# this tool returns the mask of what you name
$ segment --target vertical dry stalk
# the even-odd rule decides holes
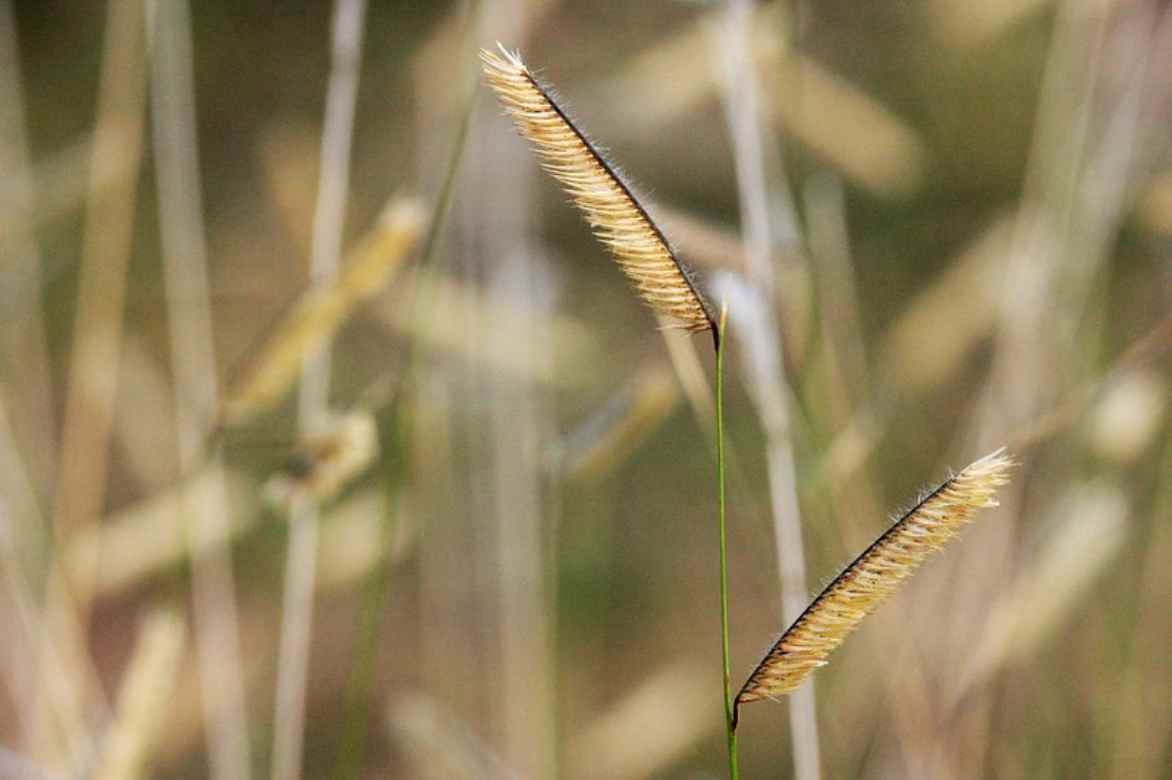
[[[0,170],[5,171],[5,211],[12,210],[29,218],[29,223],[0,227],[0,257],[4,258],[5,280],[0,296],[0,311],[5,311],[5,327],[0,328],[0,351],[9,367],[19,367],[19,376],[11,376],[4,391],[13,395],[7,403],[18,412],[12,421],[38,495],[43,496],[51,482],[54,469],[56,432],[53,398],[44,323],[40,304],[41,290],[41,257],[34,235],[35,186],[25,125],[25,110],[22,92],[18,36],[11,2],[4,0],[0,5]]]
[[[476,396],[480,388],[469,388],[478,366],[474,360],[445,361],[427,359],[436,349],[425,337],[443,329],[449,334],[448,344],[477,349],[485,315],[463,304],[476,302],[463,285],[450,296],[437,294],[424,284],[439,278],[427,256],[411,292],[413,303],[402,307],[405,319],[414,320],[409,338],[414,359],[403,390],[411,394],[411,422],[404,434],[407,481],[418,489],[421,515],[452,520],[424,525],[420,547],[418,652],[422,685],[461,710],[474,710],[483,690],[478,684],[482,643],[466,644],[468,626],[458,607],[481,591],[477,568],[464,565],[484,548],[476,534],[484,524],[457,520],[471,517],[478,500],[470,496],[470,476],[456,469],[455,452],[467,449],[469,462],[481,455],[483,437],[479,428],[462,440],[463,419],[457,421],[457,410],[468,408],[458,399]],[[437,25],[412,61],[416,176],[426,197],[437,206],[428,244],[434,261],[439,261],[441,244],[450,246],[452,271],[473,277],[480,260],[461,250],[463,211],[473,205],[454,195],[472,139],[471,126],[479,75],[473,55],[481,3],[460,3]]]
[[[110,432],[114,413],[126,282],[142,146],[145,87],[143,5],[135,0],[114,0],[108,7],[82,254],[77,311],[71,350],[68,388],[63,423],[60,467],[54,506],[53,530],[58,539],[93,524],[101,514],[107,480]],[[47,588],[44,642],[53,643],[68,667],[57,670],[73,677],[61,686],[82,702],[98,695],[90,681],[85,636],[85,607],[77,608],[73,601],[85,606],[97,561],[89,561],[75,581],[65,583],[59,570],[51,566]],[[46,679],[49,669],[41,668],[41,686],[57,686],[64,681]],[[129,171],[124,179],[110,173]]]
[[[942,547],[972,520],[978,510],[997,505],[996,490],[1007,482],[1013,462],[1001,449],[967,466],[922,499],[832,581],[773,645],[736,696],[736,706],[763,699],[773,699],[794,691],[812,671],[825,664],[830,653],[905,580],[915,572],[928,555]]]
[[[642,299],[655,311],[671,317],[690,332],[712,331],[716,335],[715,320],[692,277],[651,218],[616,171],[570,119],[545,87],[537,81],[518,55],[501,48],[501,56],[483,49],[481,53],[487,83],[493,88],[521,134],[531,142],[545,169],[560,182],[575,202],[601,242],[606,245]]]
[[[1073,0],[1058,6],[1043,78],[1025,183],[1008,258],[991,371],[982,395],[978,434],[984,444],[1001,440],[1053,403],[1077,376],[1079,366],[1068,358],[1078,352],[1072,320],[1085,329],[1082,306],[1085,286],[1109,254],[1125,192],[1120,183],[1131,175],[1135,121],[1151,33],[1155,26],[1156,3],[1142,2],[1115,7],[1087,0]],[[962,571],[980,572],[981,577],[961,575],[948,634],[957,649],[966,649],[973,644],[973,626],[962,618],[989,594],[981,582],[1011,582],[1012,525],[983,540],[981,556],[966,555]],[[967,703],[964,727],[939,736],[932,760],[940,766],[963,767],[966,773],[986,774],[987,741],[994,722],[991,696],[972,696]],[[1109,79],[1117,71],[1128,83],[1121,102],[1110,101]],[[1023,497],[1020,485],[1005,496],[1008,516],[1016,516]],[[1123,47],[1122,57],[1112,51],[1112,43]]]
[[[50,724],[37,722],[51,716],[53,726],[60,730],[68,753],[77,756],[89,750],[89,736],[77,691],[70,688],[69,683],[76,676],[52,640],[27,573],[36,571],[37,558],[25,552],[35,544],[28,539],[30,526],[34,529],[43,525],[32,482],[21,459],[4,401],[0,397],[0,570],[3,574],[4,595],[14,619],[8,624],[13,658],[3,668],[10,695],[20,714],[25,749],[30,753],[41,752],[44,759],[51,759],[45,746],[37,743],[47,741],[45,734],[39,732]],[[43,679],[44,690],[36,690]]]
[[[245,708],[235,586],[227,544],[231,537],[225,475],[220,452],[204,453],[204,439],[217,411],[218,393],[199,170],[189,8],[185,1],[154,4],[152,110],[159,197],[159,218],[170,329],[174,403],[178,441],[178,471],[189,476],[207,456],[206,481],[198,490],[186,479],[180,494],[188,554],[191,560],[196,645],[205,731],[209,736],[211,775],[217,778],[248,778],[250,771],[247,713]]]
[[[709,674],[705,664],[687,660],[677,660],[663,665],[629,688],[612,706],[572,735],[568,749],[568,776],[572,778],[606,778],[610,780],[631,780],[664,775],[709,736],[712,727],[707,704],[710,697]]]
[[[4,257],[4,283],[0,292],[0,311],[5,312],[5,325],[0,331],[0,362],[20,372],[3,378],[4,392],[0,399],[0,425],[5,430],[0,445],[0,536],[6,566],[15,565],[19,568],[6,572],[14,611],[23,615],[26,632],[34,630],[34,601],[21,572],[42,570],[45,527],[39,503],[51,485],[55,461],[56,424],[41,303],[41,256],[34,236],[35,186],[26,131],[18,35],[11,1],[0,2],[0,170],[5,171],[5,210],[19,213],[13,221],[0,223],[0,257]],[[18,715],[24,749],[32,749],[35,725],[31,683],[36,665],[31,633],[12,632],[21,650],[7,654],[4,670]],[[16,410],[15,416],[7,413],[5,407]]]
[[[360,67],[362,34],[366,7],[365,0],[336,0],[332,25],[331,63],[321,154],[322,166],[314,222],[310,275],[312,286],[329,287],[336,279],[345,215],[345,202],[348,191],[351,142]],[[311,497],[295,499],[290,518],[290,536],[287,556],[275,700],[272,774],[273,780],[294,780],[301,775],[306,694],[318,531],[318,507]],[[298,424],[303,434],[313,431],[327,412],[331,355],[325,348],[304,361],[298,403]]]
[[[425,218],[418,203],[413,197],[397,197],[387,204],[377,224],[347,255],[345,263],[336,281],[327,285],[316,285],[307,290],[249,360],[239,378],[233,381],[221,408],[218,423],[228,425],[240,423],[276,404],[292,386],[304,361],[326,349],[337,331],[358,306],[374,297],[395,273],[421,236]]]
[[[1053,529],[1032,557],[1033,563],[1030,571],[1022,573],[991,609],[980,633],[980,639],[955,684],[953,707],[958,706],[969,693],[1014,659],[1028,655],[1072,613],[1092,599],[1085,594],[1122,549],[1129,532],[1127,517],[1130,508],[1125,494],[1117,487],[1105,484],[1072,486],[1056,504],[1048,526]]]
[[[132,656],[122,677],[113,720],[106,735],[103,752],[97,766],[91,776],[96,780],[134,780],[145,775],[155,743],[168,720],[172,688],[179,674],[184,649],[185,627],[182,620],[177,614],[167,611],[159,611],[151,614],[142,622]]]
[[[469,723],[434,699],[416,694],[402,698],[391,705],[386,715],[386,731],[391,741],[405,757],[412,776],[424,780],[449,780],[453,778],[482,778],[486,780],[518,780],[527,776],[509,766]]]
[[[61,470],[55,505],[54,529],[65,534],[95,521],[102,509],[108,463],[108,442],[116,397],[124,297],[138,179],[133,173],[101,192],[97,183],[105,181],[107,169],[136,168],[141,157],[145,98],[145,73],[142,4],[133,0],[115,0],[109,7],[91,171],[91,187],[83,243],[78,308],[74,331],[62,440]],[[80,590],[83,604],[86,582],[72,583]]]

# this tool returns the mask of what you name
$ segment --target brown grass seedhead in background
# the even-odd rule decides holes
[[[905,580],[912,575],[929,554],[939,549],[971,521],[979,509],[996,506],[996,489],[1007,483],[1013,462],[1003,448],[973,463],[924,497],[834,579],[774,644],[737,695],[734,706],[791,693],[815,669],[826,664],[830,653]]]
[[[716,331],[713,315],[686,267],[680,261],[660,230],[614,169],[557,104],[547,89],[540,85],[517,54],[501,48],[501,55],[482,49],[481,54],[486,79],[521,134],[532,143],[545,169],[561,183],[584,215],[599,239],[607,246],[643,300],[657,312],[671,317],[691,332]]]

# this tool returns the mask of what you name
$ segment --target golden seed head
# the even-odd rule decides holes
[[[1003,448],[973,463],[923,498],[838,576],[774,644],[737,695],[736,704],[777,697],[795,690],[811,671],[826,664],[830,653],[905,580],[912,575],[929,554],[939,549],[973,519],[978,510],[997,505],[996,490],[1007,482],[1014,463]]]
[[[587,220],[597,237],[609,250],[641,298],[656,311],[679,322],[685,329],[696,332],[714,329],[714,319],[689,274],[638,200],[612,167],[532,75],[519,56],[501,47],[499,53],[481,50],[485,78],[521,134],[531,142],[544,168],[563,186]]]

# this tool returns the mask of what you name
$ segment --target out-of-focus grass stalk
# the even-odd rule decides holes
[[[372,316],[389,329],[388,335],[403,339],[430,352],[448,353],[497,373],[561,389],[571,389],[597,385],[602,380],[589,368],[602,358],[597,336],[581,319],[566,313],[550,313],[543,331],[530,335],[535,348],[543,353],[552,355],[554,360],[536,363],[510,344],[492,342],[481,345],[469,345],[462,330],[459,315],[486,322],[502,323],[507,330],[519,327],[529,320],[524,314],[498,300],[486,300],[470,294],[468,286],[423,270],[413,279],[413,284],[400,286],[397,294],[388,295],[383,304],[372,307]],[[429,316],[416,317],[414,299],[427,300]],[[705,381],[700,369],[700,381]]]
[[[739,776],[736,729],[733,706],[730,689],[731,667],[730,656],[726,527],[725,462],[723,408],[723,378],[724,356],[727,346],[724,342],[727,319],[727,306],[723,304],[717,325],[715,393],[716,398],[715,417],[717,461],[718,523],[719,587],[720,609],[722,662],[722,701],[724,710],[729,776],[730,780],[736,780]]]
[[[1113,10],[1092,0],[1073,0],[1058,7],[1043,79],[1024,188],[1013,230],[996,327],[992,367],[977,410],[976,435],[981,447],[1002,441],[1052,403],[1072,380],[1077,367],[1058,362],[1058,356],[1072,354],[1060,344],[1058,306],[1064,295],[1064,277],[1071,272],[1064,258],[1077,252],[1078,237],[1100,216],[1081,213],[1079,206],[1087,162],[1099,129],[1098,90],[1105,66],[1106,44],[1113,22]],[[1009,522],[982,529],[980,544],[971,545],[958,567],[957,587],[946,611],[953,618],[938,628],[948,640],[948,652],[940,654],[938,662],[948,659],[949,668],[934,674],[957,681],[954,653],[960,653],[972,664],[973,626],[970,616],[1010,583],[1015,524],[1026,500],[1027,480],[1021,480],[1005,492],[1003,506]],[[964,727],[934,734],[927,753],[919,759],[929,763],[921,769],[932,774],[966,773],[979,775],[985,773],[994,699],[988,695],[969,698]],[[1084,257],[1081,261],[1098,263],[1100,258]]]
[[[5,275],[0,308],[5,314],[5,326],[0,329],[0,348],[10,372],[19,367],[19,377],[9,376],[4,391],[12,396],[7,403],[17,411],[13,420],[19,442],[39,496],[43,497],[50,486],[55,465],[56,435],[55,414],[44,323],[41,304],[42,260],[31,223],[11,231],[0,229],[0,257],[4,257]],[[17,31],[11,1],[5,0],[0,3],[0,170],[5,171],[3,211],[14,209],[32,217],[36,195],[27,134]]]
[[[547,449],[546,470],[564,480],[594,482],[623,464],[646,437],[659,429],[670,417],[677,405],[681,394],[678,382],[670,368],[662,363],[655,362],[646,366],[626,385],[615,392],[599,411],[591,415],[575,430]]]
[[[383,439],[395,448],[386,453],[383,460],[381,493],[384,505],[369,513],[376,527],[366,543],[376,555],[362,567],[365,580],[351,664],[348,674],[344,699],[345,713],[334,761],[332,777],[339,780],[359,777],[363,767],[371,710],[376,697],[377,665],[380,630],[389,592],[390,555],[380,554],[392,546],[396,532],[403,527],[402,510],[404,486],[403,473],[403,435],[409,428],[411,411],[400,403],[391,421],[392,430]],[[326,572],[319,555],[319,588]]]
[[[60,472],[55,503],[54,528],[59,535],[83,528],[99,517],[105,495],[109,437],[116,396],[127,266],[129,261],[138,179],[131,174],[117,186],[99,193],[91,186],[84,233],[76,319],[73,331],[68,390],[63,426]],[[109,4],[90,182],[103,181],[104,169],[138,164],[141,159],[145,99],[145,74],[143,8],[139,0],[116,0]],[[88,583],[84,576],[71,584],[83,604]]]
[[[866,351],[845,213],[846,203],[841,182],[831,174],[823,173],[810,178],[802,189],[807,239],[810,246],[812,273],[817,290],[828,392],[832,394],[829,412],[841,428],[854,409],[869,400]]]
[[[695,340],[669,331],[670,319],[656,314],[657,323],[673,369],[686,398],[701,429],[711,439],[713,432],[710,421],[714,419],[714,401],[712,391],[707,383],[703,366]]]
[[[0,524],[0,545],[5,546],[6,567],[19,561],[17,569],[7,572],[13,608],[31,621],[36,610],[26,575],[43,571],[46,545],[44,519],[40,506],[51,483],[55,456],[56,429],[43,318],[41,308],[42,262],[32,222],[35,199],[35,183],[30,165],[17,30],[11,1],[0,2],[0,170],[7,171],[0,195],[1,212],[19,212],[11,225],[0,225],[0,254],[5,264],[5,282],[0,293],[0,310],[6,314],[0,338],[0,353],[7,368],[3,377],[4,395],[0,399],[0,423],[5,433],[0,449],[0,495],[4,496]],[[35,665],[35,654],[27,636],[18,639],[24,650],[8,654],[10,661],[5,664],[25,747],[31,748],[34,722],[29,685]]]
[[[520,780],[526,776],[507,766],[492,746],[484,741],[481,734],[456,711],[448,708],[432,697],[417,694],[401,698],[389,707],[386,718],[387,731],[391,741],[404,756],[413,776],[422,780],[451,780],[455,778],[482,778],[486,780]]]
[[[460,660],[477,657],[478,645],[469,652],[457,652],[454,646],[467,629],[456,606],[472,586],[469,579],[452,577],[454,558],[469,552],[469,534],[455,519],[466,515],[470,504],[464,485],[457,479],[452,456],[457,443],[456,397],[463,391],[461,371],[472,363],[457,363],[458,368],[431,359],[433,343],[427,336],[453,322],[451,344],[470,345],[468,321],[479,319],[455,302],[442,309],[445,302],[435,289],[452,231],[455,196],[466,156],[478,92],[479,68],[473,66],[481,4],[472,0],[453,9],[413,59],[413,87],[417,110],[414,117],[417,169],[416,178],[435,205],[407,309],[417,328],[408,342],[403,386],[412,406],[402,437],[406,457],[405,478],[416,487],[421,511],[438,520],[421,527],[418,651],[421,658],[419,676],[426,689],[468,708],[475,699],[472,683],[477,673]],[[453,301],[473,300],[473,296],[455,295]]]
[[[152,40],[152,108],[160,229],[169,320],[174,403],[178,441],[178,469],[184,480],[180,492],[188,554],[192,563],[192,583],[196,645],[205,731],[207,735],[212,778],[246,778],[250,775],[249,726],[245,703],[235,587],[229,545],[231,520],[224,469],[219,448],[205,453],[203,444],[215,418],[219,401],[205,238],[203,233],[202,190],[199,169],[190,13],[186,0],[147,3],[154,26]],[[191,490],[193,472],[206,458],[205,479],[198,492]]]
[[[99,762],[90,776],[96,780],[134,780],[145,775],[157,739],[168,723],[167,713],[170,708],[172,689],[180,674],[183,655],[185,628],[182,617],[166,610],[152,613],[142,622],[131,658],[123,674],[115,707],[114,718],[107,732]]]
[[[115,186],[123,185],[128,176],[136,174],[137,164],[131,159],[122,158],[114,161],[115,165],[104,166],[99,170],[91,170],[90,161],[93,156],[94,135],[83,131],[77,139],[68,142],[36,163],[29,172],[35,196],[25,202],[21,193],[23,183],[19,180],[0,182],[0,201],[5,205],[0,211],[0,235],[12,236],[14,240],[28,240],[39,230],[46,230],[84,206],[91,193],[102,193]],[[63,262],[45,255],[43,268],[45,280],[63,270]]]
[[[73,676],[64,669],[66,661],[53,641],[45,641],[48,629],[31,579],[39,572],[35,566],[39,558],[25,553],[40,540],[27,538],[44,525],[34,488],[21,457],[4,403],[0,397],[0,560],[5,600],[13,618],[7,635],[11,644],[10,660],[2,666],[10,696],[17,707],[25,748],[43,759],[57,763],[48,746],[50,736],[40,732],[50,728],[59,729],[67,751],[73,756],[81,756],[90,750],[89,734],[77,692],[68,685]],[[50,716],[51,723],[38,723]]]
[[[1172,580],[1167,563],[1172,555],[1172,481],[1165,479],[1153,495],[1151,536],[1146,540],[1136,591],[1139,601],[1133,621],[1135,627],[1124,662],[1119,705],[1115,714],[1116,724],[1112,738],[1112,780],[1130,780],[1134,778],[1158,778],[1167,773],[1163,757],[1167,756],[1172,736],[1172,683],[1167,674],[1166,638],[1172,626],[1167,607],[1172,601]],[[1163,455],[1158,453],[1153,457],[1156,474],[1172,474],[1172,437],[1165,436]]]
[[[1053,315],[1059,352],[1075,351],[1080,344],[1080,327],[1086,320],[1088,303],[1093,299],[1102,268],[1110,258],[1125,212],[1131,206],[1138,178],[1145,175],[1149,166],[1164,153],[1165,143],[1146,123],[1159,127],[1165,125],[1172,105],[1172,91],[1165,78],[1172,60],[1172,10],[1150,1],[1120,9],[1104,47],[1110,65],[1104,67],[1091,99],[1097,102],[1104,84],[1112,87],[1107,105],[1093,104],[1098,125],[1095,145],[1088,149],[1080,184],[1073,190],[1070,247],[1060,266],[1061,297]]]
[[[109,437],[115,407],[127,268],[130,254],[142,144],[145,101],[145,59],[143,6],[139,0],[114,0],[107,7],[95,133],[70,362],[52,532],[60,540],[97,522],[104,502],[109,462]],[[42,687],[58,686],[71,692],[83,710],[102,695],[91,677],[85,627],[91,585],[98,561],[88,561],[71,581],[66,582],[55,563],[50,564],[46,588],[43,643],[57,645],[52,650],[63,658],[64,666],[40,669]],[[130,172],[110,187],[110,170]],[[45,679],[50,673],[66,679]],[[75,764],[83,758],[75,755],[69,759]]]
[[[483,323],[482,331],[473,335],[480,347],[513,353],[530,369],[515,379],[502,375],[488,377],[492,506],[494,537],[488,550],[496,589],[498,622],[495,628],[501,674],[499,706],[493,708],[502,719],[503,761],[529,777],[551,777],[557,775],[556,713],[555,704],[556,568],[546,561],[552,527],[547,521],[541,442],[553,426],[546,416],[546,400],[541,386],[530,378],[534,368],[550,365],[552,356],[541,334],[549,331],[556,295],[556,283],[535,238],[534,168],[523,145],[501,142],[512,133],[504,122],[490,124],[474,138],[478,153],[473,161],[471,184],[481,196],[472,201],[473,246],[482,247],[493,261],[486,274],[488,299],[499,307],[512,309],[517,316]],[[531,21],[529,0],[507,0],[480,17],[480,39],[525,42]],[[481,109],[496,110],[495,102]]]
[[[221,427],[238,424],[278,404],[296,381],[304,360],[326,349],[340,328],[358,307],[380,293],[406,260],[422,233],[425,218],[416,199],[409,196],[397,196],[387,203],[375,226],[349,251],[339,276],[332,283],[310,286],[256,347],[231,382],[217,422]]]
[[[348,193],[351,140],[359,79],[366,0],[336,0],[331,27],[331,68],[327,90],[319,185],[314,220],[310,270],[310,287],[327,287],[336,280],[345,219],[345,206]],[[307,682],[318,532],[318,508],[315,499],[303,494],[294,500],[291,516],[277,666],[272,767],[272,780],[295,780],[301,775]],[[298,401],[298,426],[304,434],[313,431],[328,411],[330,351],[326,348],[304,361]]]
[[[567,776],[579,780],[606,778],[610,780],[633,780],[664,775],[711,733],[709,669],[707,663],[682,658],[665,664],[626,689],[621,698],[590,722],[570,735],[567,764]]]
[[[1030,570],[1022,573],[991,609],[983,627],[971,661],[956,684],[952,707],[959,707],[968,693],[988,680],[1000,669],[1017,658],[1029,655],[1073,612],[1086,606],[1091,599],[1086,593],[1121,550],[1129,532],[1126,520],[1130,509],[1126,495],[1119,488],[1104,484],[1075,486],[1067,491],[1055,505],[1048,536],[1038,547]]]
[[[776,158],[766,158],[763,121],[759,110],[760,85],[751,60],[753,7],[749,0],[734,0],[728,5],[717,51],[724,73],[724,104],[733,147],[742,226],[746,239],[748,276],[757,306],[733,304],[734,318],[742,317],[736,329],[745,346],[756,410],[765,430],[772,516],[781,590],[782,619],[787,623],[797,619],[807,601],[806,570],[794,462],[786,404],[784,371],[774,302],[774,270],[772,266],[774,236],[785,245],[797,244],[797,222],[792,199]],[[799,780],[817,780],[821,772],[813,685],[797,690],[788,700],[795,777]],[[776,181],[766,182],[766,172],[772,173]],[[777,139],[768,139],[774,151]]]
[[[122,596],[190,558],[194,561],[213,552],[216,547],[230,547],[232,542],[260,522],[256,484],[237,471],[225,471],[218,457],[181,482],[106,516],[102,522],[85,533],[72,536],[67,546],[57,552],[67,573],[96,557],[102,560],[102,568],[94,583],[93,596],[98,600]],[[210,507],[223,498],[233,511],[225,521],[201,528],[184,512],[196,512],[206,502]]]
[[[751,17],[752,36],[746,40],[754,68],[762,72],[782,70],[786,89],[765,93],[763,108],[767,121],[852,182],[883,198],[904,198],[919,186],[925,167],[925,147],[915,130],[872,96],[826,68],[811,56],[787,51],[779,34],[783,3],[761,3]],[[698,21],[658,38],[655,43],[611,73],[594,89],[599,101],[607,107],[605,131],[608,137],[657,133],[681,121],[719,91],[721,81],[710,68],[697,67],[696,53],[705,47],[712,23],[720,12],[701,15]],[[694,174],[702,177],[712,171],[698,158]]]

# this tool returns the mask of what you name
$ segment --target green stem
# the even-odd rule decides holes
[[[733,703],[730,697],[730,662],[727,571],[726,520],[725,463],[723,420],[723,372],[725,311],[722,311],[715,342],[716,362],[716,429],[717,451],[717,476],[719,503],[719,556],[721,621],[723,702],[726,730],[730,780],[738,780],[739,774]]]

